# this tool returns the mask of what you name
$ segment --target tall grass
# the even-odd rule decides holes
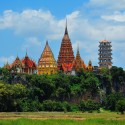
[[[76,120],[78,121],[74,120],[50,120],[52,119],[48,120],[50,119],[46,120],[39,120],[23,119],[19,119],[15,120],[0,120],[0,125],[83,125],[81,124],[86,125],[125,125],[125,119],[124,121],[122,120],[112,120],[96,119],[91,119],[80,121]]]

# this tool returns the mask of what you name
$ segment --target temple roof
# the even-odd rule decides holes
[[[11,67],[19,66],[23,66],[22,65],[21,61],[18,56],[17,56],[15,60],[12,64]]]
[[[22,59],[21,63],[22,61],[22,66],[25,67],[32,68],[36,68],[36,65],[34,61],[29,58],[27,52],[26,55],[24,59]]]
[[[110,41],[107,40],[103,40],[99,42],[105,43]]]
[[[86,69],[86,66],[84,62],[81,58],[79,51],[79,49],[78,47],[76,57],[73,62],[73,65],[76,70],[82,69],[80,68]]]
[[[68,72],[72,71],[73,67],[73,63],[68,64],[64,63],[62,64],[62,68],[64,72]]]
[[[50,47],[49,46],[48,41],[46,41],[46,44],[44,49],[38,62],[38,65],[50,65],[57,66],[57,64],[52,51]]]
[[[10,66],[8,62],[4,65],[4,68],[9,69],[10,69]]]

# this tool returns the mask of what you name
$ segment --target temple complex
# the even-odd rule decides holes
[[[58,66],[58,70],[61,70],[65,72],[66,73],[71,72],[73,66],[74,56],[73,49],[72,48],[72,44],[69,37],[67,28],[67,24],[66,22],[65,32],[61,43],[60,52],[59,53],[57,62]]]
[[[22,73],[33,74],[37,72],[37,67],[34,61],[29,58],[27,54],[27,52],[25,58],[23,58],[21,62],[22,62]]]
[[[88,65],[86,69],[88,71],[93,71],[94,67],[93,68],[92,63],[90,59]]]
[[[100,43],[99,48],[99,63],[98,63],[101,69],[103,67],[110,68],[112,65],[112,60],[111,62],[112,59],[111,54],[112,56],[111,50],[112,52],[111,46],[112,48],[111,44],[112,43],[106,40],[103,40],[98,43]]]
[[[79,50],[79,47],[77,50],[76,58],[74,59],[73,66],[76,72],[77,72],[81,69],[82,69],[86,70],[86,66],[84,62],[81,58]]]
[[[57,73],[57,64],[53,54],[49,46],[48,41],[47,41],[44,49],[38,62],[38,74],[42,75],[43,74],[53,74]]]

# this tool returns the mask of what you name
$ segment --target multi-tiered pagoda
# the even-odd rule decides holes
[[[58,57],[57,63],[58,65],[58,70],[61,70],[65,72],[66,73],[70,72],[72,70],[74,58],[74,52],[73,54],[72,44],[69,37],[67,27],[67,22],[66,24],[65,31],[62,41],[59,54]]]
[[[99,63],[98,63],[101,69],[101,67],[103,67],[110,68],[112,65],[112,56],[111,58],[112,54],[111,52],[112,52],[111,46],[112,48],[111,44],[112,43],[107,40],[103,40],[98,43],[100,43],[99,48]]]
[[[57,71],[57,64],[53,54],[48,44],[48,41],[47,41],[44,49],[38,62],[38,74],[41,74],[39,75],[44,74],[55,74]]]

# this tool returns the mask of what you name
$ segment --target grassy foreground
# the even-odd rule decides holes
[[[105,111],[100,113],[93,112],[95,113],[90,113],[84,112],[86,113],[76,112],[70,112],[66,113],[60,112],[29,112],[17,113],[13,112],[9,113],[1,112],[0,115],[0,125],[83,125],[81,124],[88,125],[125,125],[125,115],[118,114],[115,112],[109,112]]]
[[[53,119],[49,120],[51,119],[45,120],[40,120],[24,119],[19,119],[15,120],[2,120],[0,121],[0,125],[83,125],[81,124],[88,125],[125,125],[125,121],[112,120],[96,119],[92,119],[80,121],[74,120],[58,120],[60,119],[56,120],[51,120]]]

